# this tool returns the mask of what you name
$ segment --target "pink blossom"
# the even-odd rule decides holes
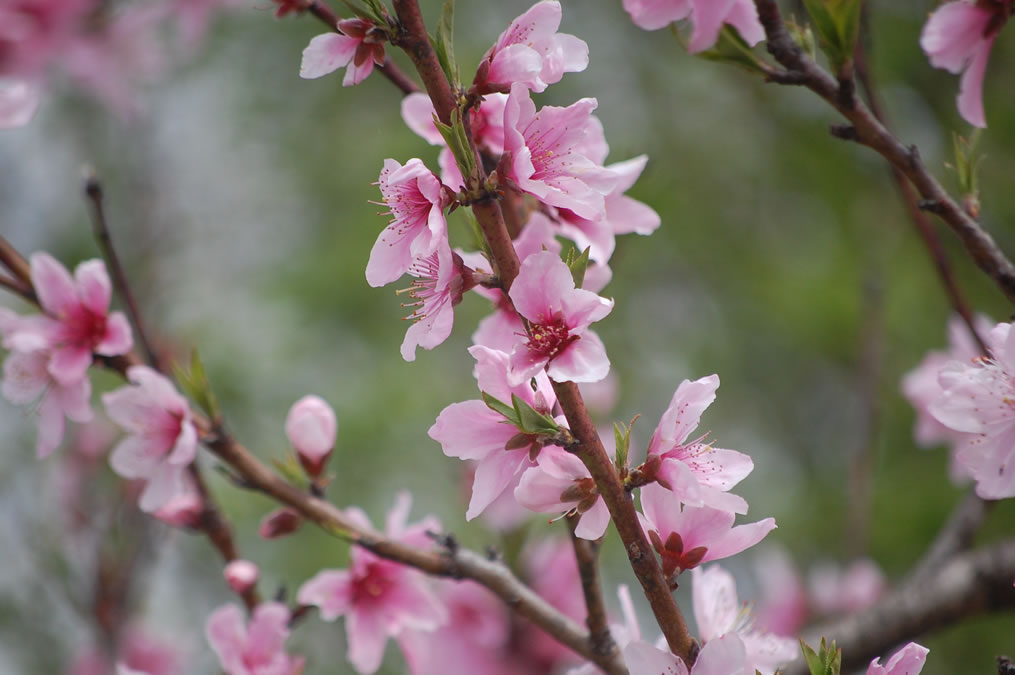
[[[404,290],[414,302],[404,304],[403,307],[413,307],[413,311],[406,319],[412,321],[401,346],[401,356],[407,361],[414,361],[417,347],[432,349],[441,344],[450,336],[453,326],[453,308],[459,304],[465,292],[471,284],[471,271],[464,264],[461,257],[451,251],[447,240],[439,243],[437,250],[428,256],[415,259],[407,272],[416,279]]]
[[[623,657],[631,675],[752,675],[744,667],[746,655],[743,643],[734,632],[712,641],[703,647],[690,671],[680,658],[667,651],[640,640],[631,642],[623,648]]]
[[[175,15],[185,47],[189,49],[195,49],[203,39],[211,22],[213,14],[220,10],[240,6],[244,0],[172,0],[172,11]]]
[[[484,509],[482,516],[482,520],[487,527],[501,533],[510,533],[523,525],[532,515],[531,511],[520,505],[515,498],[514,492],[520,480],[521,474],[517,474],[509,483],[497,498]],[[468,499],[472,493],[478,462],[469,461],[464,472],[462,484]]]
[[[415,260],[429,256],[437,251],[440,245],[447,241],[447,225],[443,210],[451,202],[443,186],[434,174],[418,159],[413,158],[404,166],[392,159],[386,159],[378,182],[385,203],[394,219],[378,238],[372,249],[366,271],[366,279],[371,286],[378,287],[395,281],[409,270]]]
[[[259,575],[259,570],[257,565],[247,560],[237,559],[228,563],[224,568],[223,575],[231,589],[238,594],[243,594],[250,590],[257,582]]]
[[[868,558],[861,558],[852,562],[845,570],[834,564],[827,563],[814,566],[809,575],[810,600],[814,611],[820,614],[851,614],[870,607],[883,595],[887,588],[887,582],[884,574],[875,562]]]
[[[0,5],[0,75],[33,77],[41,74],[49,65],[65,56],[65,50],[76,39],[89,15],[99,5],[98,0],[20,0],[16,2],[6,2]]]
[[[299,603],[319,607],[321,618],[328,622],[345,615],[348,650],[347,657],[358,673],[374,673],[380,666],[388,637],[398,637],[404,630],[433,631],[447,621],[447,612],[429,586],[426,577],[418,571],[402,564],[381,558],[363,548],[356,547],[351,550],[349,570],[324,570],[303,584],[298,593]],[[400,493],[388,516],[385,529],[388,537],[413,546],[424,547],[430,542],[425,532],[440,529],[439,523],[432,517],[412,526],[406,526],[411,500],[409,493]],[[346,516],[368,531],[373,528],[366,516],[359,508],[346,509]]]
[[[125,316],[119,312],[109,313],[111,286],[104,264],[99,260],[85,261],[77,267],[73,278],[61,264],[46,253],[37,253],[31,256],[32,281],[45,315],[24,319],[6,336],[5,345],[16,351],[48,350],[50,354],[48,369],[54,380],[65,386],[72,386],[84,378],[94,353],[105,356],[124,355],[132,346],[131,330]]]
[[[306,79],[319,78],[342,67],[347,67],[342,86],[350,86],[362,82],[372,71],[375,64],[383,66],[385,58],[383,33],[372,23],[358,18],[341,20],[338,25],[340,33],[326,33],[313,38],[303,53],[300,76]]]
[[[645,236],[654,232],[660,224],[660,217],[654,210],[645,204],[624,195],[633,185],[642,172],[647,161],[647,156],[642,156],[605,167],[619,179],[614,188],[605,198],[605,211],[603,217],[593,220],[585,219],[566,209],[560,209],[558,215],[561,234],[574,242],[580,251],[590,247],[590,259],[604,263],[609,260],[615,248],[616,235],[634,232]]]
[[[207,620],[205,628],[206,637],[218,656],[220,665],[227,675],[299,675],[303,670],[305,660],[301,657],[292,657],[285,652],[284,644],[289,636],[290,612],[285,605],[275,602],[265,602],[255,608],[249,624],[245,625],[244,612],[233,604],[224,605],[213,612]]]
[[[957,101],[959,111],[963,118],[971,124],[981,128],[986,126],[982,97],[984,76],[992,47],[998,32],[1007,19],[1005,3],[997,3],[996,8],[990,8],[981,3],[968,0],[956,0],[942,5],[930,15],[921,35],[920,44],[933,66],[947,70],[952,73],[963,73]]]
[[[174,675],[180,672],[180,661],[177,651],[170,645],[156,640],[136,626],[130,626],[123,634],[119,642],[116,658],[116,672],[128,675],[136,673],[143,675]],[[68,671],[68,675],[107,675],[114,670],[110,656],[105,649],[95,647],[76,656]]]
[[[265,539],[273,539],[283,537],[296,531],[302,526],[303,520],[302,516],[296,511],[287,507],[282,507],[271,512],[264,517],[261,522],[258,530],[259,536]]]
[[[756,564],[756,576],[760,589],[761,597],[756,604],[754,613],[757,619],[757,625],[762,629],[781,636],[795,636],[808,617],[808,596],[798,571],[788,553],[782,547],[771,547],[762,553]]]
[[[564,72],[580,72],[586,68],[589,61],[587,44],[573,35],[557,33],[562,15],[560,3],[555,0],[543,0],[515,19],[501,35],[484,57],[477,80],[486,80],[476,83],[481,86],[487,83],[509,87],[517,83],[537,92],[543,92],[548,85],[561,81]]]
[[[23,79],[0,77],[0,129],[8,129],[25,125],[33,118],[39,105],[40,99],[38,87],[29,80]]]
[[[169,380],[147,366],[133,366],[127,370],[127,378],[132,384],[102,395],[102,399],[108,416],[129,435],[117,445],[109,460],[115,472],[126,478],[146,480],[147,484],[138,504],[143,511],[151,512],[168,503],[176,495],[187,489],[186,476],[187,466],[195,459],[197,446],[197,429],[192,421],[188,403],[175,389]]]
[[[443,137],[434,124],[433,117],[435,112],[432,102],[427,94],[418,92],[406,96],[402,99],[401,110],[402,118],[410,129],[432,145],[442,146],[438,161],[442,172],[441,179],[444,184],[456,190],[464,189],[464,182],[452,152],[447,148]],[[469,118],[472,135],[477,147],[493,156],[502,155],[504,148],[504,109],[507,98],[507,94],[493,93],[485,96],[478,107],[470,108]]]
[[[288,413],[285,424],[285,432],[301,463],[310,476],[319,476],[334,447],[337,431],[337,422],[335,414],[330,405],[320,397],[308,394],[293,404]]]
[[[201,524],[201,519],[204,513],[204,503],[191,476],[187,474],[183,479],[181,487],[168,501],[152,512],[153,516],[164,523],[173,527],[196,528]]]
[[[37,456],[42,459],[48,456],[62,443],[65,427],[65,417],[80,423],[91,421],[93,415],[90,405],[91,383],[87,376],[65,385],[53,378],[49,369],[51,357],[48,351],[39,350],[28,352],[13,352],[5,359],[3,370],[2,394],[7,400],[16,405],[28,405],[41,398],[41,402],[38,406],[38,437],[36,447]]]
[[[693,586],[692,592],[694,616],[698,627],[700,639],[706,644],[727,634],[737,634],[744,645],[746,654],[745,669],[749,674],[759,670],[764,675],[772,675],[778,667],[787,664],[799,656],[800,651],[796,640],[765,633],[755,629],[747,607],[739,605],[733,576],[718,565],[712,565],[707,568],[696,568],[691,570]]]
[[[698,53],[711,47],[717,42],[723,23],[734,27],[748,44],[753,45],[764,39],[765,34],[752,0],[624,0],[623,5],[635,24],[646,30],[654,30],[662,28],[673,22],[689,18],[694,25],[688,49],[692,53]]]
[[[552,513],[573,513],[581,516],[575,530],[576,537],[594,540],[604,535],[610,521],[610,514],[588,470],[578,457],[557,446],[543,449],[537,459],[537,466],[527,469],[514,493],[517,502],[534,511]]]
[[[922,671],[929,649],[911,641],[893,656],[885,666],[880,665],[880,659],[876,658],[872,660],[867,671],[867,675],[917,675]]]
[[[986,341],[991,348],[991,358],[981,358],[972,363],[952,362],[940,370],[939,381],[943,394],[930,404],[929,410],[936,419],[950,429],[970,435],[957,451],[955,460],[976,480],[976,494],[985,499],[997,499],[1015,496],[1015,471],[1011,470],[1015,455],[1015,343],[1015,331],[1010,331],[1010,324],[1002,323],[995,327]]]
[[[450,404],[440,414],[428,433],[430,437],[440,443],[445,454],[450,457],[477,461],[471,499],[466,518],[471,520],[480,514],[507,489],[515,477],[526,467],[532,465],[533,459],[542,447],[542,438],[526,438],[513,426],[505,423],[504,416],[488,407],[482,399]],[[475,373],[480,391],[510,405],[513,393],[537,410],[548,414],[552,413],[556,400],[546,374],[536,373],[537,386],[535,390],[527,383],[509,384],[509,354],[480,346],[474,346],[468,351],[476,360]]]
[[[690,435],[697,427],[702,413],[714,401],[719,383],[717,374],[694,381],[684,380],[678,387],[651,440],[648,451],[649,456],[656,455],[663,459],[659,472],[659,481],[672,490],[679,500],[690,506],[706,506],[742,514],[747,512],[747,501],[728,492],[753,470],[753,461],[745,454],[732,450],[717,448],[705,442],[705,436],[687,442]]]
[[[603,379],[609,372],[609,362],[604,346],[596,334],[587,330],[590,324],[607,316],[613,308],[613,301],[605,299],[590,291],[576,288],[569,268],[556,254],[546,251],[528,257],[522,262],[519,273],[512,286],[509,295],[518,313],[529,321],[529,331],[522,341],[517,343],[511,355],[511,382],[523,382],[545,368],[549,377],[556,381],[593,382]]]
[[[569,209],[582,218],[597,219],[605,215],[605,195],[610,194],[618,181],[618,176],[586,156],[582,151],[587,135],[601,130],[601,125],[590,115],[598,104],[594,98],[584,98],[566,108],[546,106],[537,112],[528,90],[523,84],[514,84],[506,103],[504,116],[505,150],[511,156],[507,177],[522,190],[551,206]]]
[[[733,527],[735,516],[732,512],[706,507],[681,506],[681,501],[674,493],[657,484],[651,484],[641,488],[641,502],[642,512],[639,517],[655,549],[661,555],[664,572],[669,576],[675,572],[691,569],[702,563],[735,555],[758,543],[776,526],[774,518],[769,518],[753,523]]]
[[[567,537],[550,537],[538,541],[533,545],[526,547],[522,557],[526,580],[533,590],[556,609],[577,622],[584,622],[586,611],[577,564],[572,544]],[[575,663],[574,653],[533,625],[526,623],[522,629],[522,635],[517,641],[523,646],[530,673],[557,672],[563,663]]]

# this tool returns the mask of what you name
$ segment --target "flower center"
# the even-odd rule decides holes
[[[107,324],[106,316],[96,314],[82,307],[77,311],[70,313],[64,321],[63,341],[66,345],[91,349],[102,342],[106,332]]]
[[[580,339],[580,335],[571,335],[563,317],[558,316],[539,324],[531,324],[527,343],[530,350],[550,360],[562,353],[570,344]]]
[[[365,574],[354,582],[353,599],[353,604],[376,602],[380,598],[385,595],[392,585],[392,580],[377,564],[371,564],[367,569]]]

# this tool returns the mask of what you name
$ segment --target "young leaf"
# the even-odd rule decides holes
[[[484,392],[480,392],[484,402],[490,409],[502,415],[511,423],[516,426],[520,426],[520,420],[516,411],[513,407]]]
[[[579,256],[575,256],[575,248],[569,251],[567,263],[571,271],[576,288],[581,288],[583,284],[584,278],[589,262],[590,247],[587,247]]]
[[[179,366],[174,367],[176,378],[184,392],[193,399],[204,412],[215,421],[220,417],[218,403],[212,391],[202,362],[196,349],[192,351],[190,367],[186,369]]]
[[[628,427],[622,430],[621,425],[615,422],[613,426],[614,430],[616,452],[615,459],[615,465],[620,469],[625,468],[628,460],[631,428]]]
[[[821,659],[815,651],[801,639],[800,644],[804,657],[811,675],[825,675],[825,669]]]
[[[454,53],[454,22],[455,0],[446,0],[443,6],[440,22],[438,26],[435,47],[439,62],[453,90],[458,90],[460,81],[460,76]]]
[[[538,412],[527,403],[515,394],[512,394],[512,403],[519,422],[518,427],[522,432],[527,433],[546,435],[552,435],[559,432],[560,428],[552,418],[545,414]]]

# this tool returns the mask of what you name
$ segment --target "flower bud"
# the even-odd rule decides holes
[[[246,560],[240,559],[229,562],[224,569],[224,576],[231,589],[238,594],[242,595],[248,591],[256,584],[259,574],[259,570],[256,564]]]
[[[162,506],[153,512],[152,515],[166,524],[177,527],[197,528],[200,524],[203,508],[202,500],[196,491],[186,490],[177,494]]]
[[[302,518],[299,513],[289,508],[281,508],[269,513],[262,521],[259,527],[259,534],[262,538],[269,539],[278,538],[289,534],[299,529],[302,523]]]
[[[288,414],[285,425],[286,434],[307,474],[314,478],[320,475],[334,446],[337,430],[337,421],[333,410],[325,401],[316,396],[309,395],[302,398],[293,405]]]

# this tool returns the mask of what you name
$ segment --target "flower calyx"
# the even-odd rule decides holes
[[[707,552],[707,547],[700,546],[684,551],[684,543],[680,534],[676,532],[671,532],[664,543],[656,530],[650,530],[648,534],[654,550],[660,555],[663,571],[668,578],[695,567],[701,563]]]

